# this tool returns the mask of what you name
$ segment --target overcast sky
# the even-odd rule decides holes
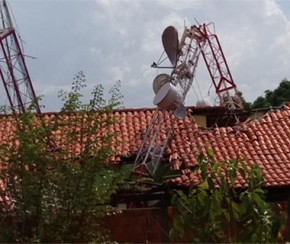
[[[81,70],[85,73],[87,80],[87,87],[85,91],[85,98],[89,98],[89,94],[95,85],[101,83],[108,88],[117,80],[121,80],[125,106],[131,108],[154,107],[153,103],[154,93],[152,89],[152,82],[157,74],[171,71],[154,69],[150,67],[153,62],[158,60],[163,51],[161,36],[164,29],[169,25],[174,25],[178,30],[181,37],[184,27],[195,24],[214,22],[216,31],[234,80],[237,86],[247,101],[252,101],[269,89],[274,90],[284,78],[290,79],[290,1],[279,1],[269,0],[265,1],[211,0],[151,0],[81,0],[77,1],[67,0],[7,0],[17,25],[17,30],[24,43],[24,53],[35,58],[26,58],[27,65],[37,94],[44,96],[42,103],[45,107],[44,111],[59,111],[61,101],[56,97],[60,89],[69,89],[74,76]],[[215,96],[214,92],[211,88],[211,81],[206,70],[202,59],[200,59],[194,83],[198,84],[204,95]],[[194,86],[192,91],[188,94],[186,105],[195,105],[197,97]],[[1,96],[6,96],[2,88]]]

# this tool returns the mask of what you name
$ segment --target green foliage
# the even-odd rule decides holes
[[[61,110],[63,112],[89,111],[101,110],[104,111],[111,111],[114,109],[122,108],[122,102],[123,96],[120,91],[121,85],[121,81],[119,80],[110,88],[109,93],[109,98],[107,102],[104,96],[104,88],[102,84],[99,84],[93,88],[92,93],[91,91],[92,98],[88,104],[82,103],[81,98],[83,98],[83,94],[79,92],[86,87],[86,78],[83,72],[81,71],[74,77],[72,85],[71,91],[67,91],[61,90],[58,95],[61,99],[64,104]]]
[[[253,109],[264,108],[270,107],[271,106],[269,102],[267,102],[267,100],[262,96],[260,96],[253,102],[252,107]]]
[[[241,100],[244,110],[249,111],[251,108],[251,103],[246,101],[244,97],[243,96],[242,92],[238,92],[241,99]]]
[[[198,158],[198,165],[193,172],[200,178],[201,183],[197,186],[191,187],[187,193],[177,190],[172,200],[173,204],[178,208],[179,212],[173,223],[173,227],[170,232],[172,240],[177,241],[196,242],[200,243],[223,242],[243,242],[254,243],[277,242],[281,236],[281,232],[285,224],[286,218],[285,214],[281,212],[277,213],[273,211],[271,204],[265,201],[265,190],[262,188],[264,183],[262,173],[258,166],[254,165],[247,167],[243,161],[239,160],[231,160],[224,162],[215,162],[212,150],[208,150],[207,156],[201,154]],[[247,182],[246,188],[242,189],[237,187],[237,179]]]
[[[108,158],[114,154],[112,147],[112,138],[113,134],[107,133],[105,135],[100,132],[116,122],[110,115],[113,109],[121,104],[120,100],[121,96],[119,92],[120,82],[113,86],[109,103],[103,97],[103,88],[99,85],[93,91],[93,100],[88,104],[83,104],[80,100],[82,96],[80,92],[85,85],[85,75],[81,72],[76,75],[71,92],[60,92],[64,105],[59,116],[52,116],[50,121],[45,121],[45,127],[34,114],[28,112],[20,116],[15,134],[11,141],[2,142],[0,146],[0,159],[1,165],[0,180],[4,182],[4,186],[0,188],[0,197],[9,201],[0,201],[0,242],[82,242],[103,241],[105,236],[101,222],[107,211],[116,211],[108,205],[112,194],[116,193],[120,184],[124,183],[124,177],[128,175],[128,171],[121,171],[111,166],[107,162]],[[57,146],[52,148],[51,145]]]
[[[285,102],[289,102],[290,100],[290,83],[287,79],[283,79],[277,88],[272,91],[271,90],[267,90],[264,92],[265,96],[260,96],[253,102],[252,107],[253,109],[264,108],[275,107],[280,106]]]

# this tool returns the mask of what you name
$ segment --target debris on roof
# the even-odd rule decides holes
[[[199,126],[193,121],[190,111],[184,120],[175,120],[174,125],[174,132],[172,138],[165,151],[168,156],[168,162],[173,169],[180,169],[181,165],[190,166],[194,166],[197,162],[196,158],[199,153],[206,150],[207,147],[212,148],[217,161],[224,161],[241,157],[245,157],[248,164],[256,164],[260,166],[263,172],[266,186],[290,186],[290,104],[285,104],[281,109],[273,110],[267,113],[261,118],[249,121],[249,120],[233,126],[212,128],[206,128]],[[154,109],[126,109],[113,112],[112,117],[116,119],[118,123],[113,124],[108,127],[109,132],[115,133],[113,139],[113,147],[116,152],[115,156],[111,158],[111,162],[115,164],[126,163],[125,160],[135,157],[142,141],[143,136],[154,112]],[[0,141],[6,141],[12,138],[15,130],[14,123],[14,117],[10,116],[2,116],[0,119]],[[66,126],[59,126],[57,130],[52,133],[56,141],[61,144],[64,140],[65,133],[62,132],[71,129]],[[172,181],[178,184],[183,184],[187,185],[189,181],[195,179],[189,178],[187,173]],[[77,154],[82,150],[81,145],[77,141],[72,149]],[[61,115],[61,119],[66,120],[78,115],[73,114]],[[43,114],[46,121],[57,115],[55,113]],[[100,129],[101,135],[108,132]],[[242,187],[246,182],[239,182]],[[194,112],[194,108],[188,109]]]

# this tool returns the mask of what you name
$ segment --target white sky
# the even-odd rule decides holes
[[[133,108],[148,107],[154,107],[153,103],[154,93],[152,89],[152,81],[158,73],[169,72],[165,70],[157,70],[150,67],[153,62],[158,60],[163,51],[161,40],[161,34],[168,25],[173,25],[178,29],[180,37],[185,26],[196,24],[195,18],[200,23],[214,22],[216,31],[236,85],[247,101],[252,101],[269,89],[274,90],[284,78],[290,79],[290,1],[259,0],[199,0],[80,0],[76,1],[68,0],[7,0],[17,24],[17,29],[24,43],[24,53],[37,59],[25,58],[37,95],[44,95],[42,102],[45,107],[44,111],[59,111],[61,101],[57,97],[59,89],[69,89],[75,74],[82,70],[85,74],[87,79],[87,86],[85,93],[87,99],[94,85],[101,83],[109,88],[116,80],[121,80],[125,106]],[[196,75],[196,80],[205,96],[208,92],[211,82],[201,58]],[[196,96],[193,91],[188,94],[186,105],[195,105]],[[3,88],[0,96],[5,97]],[[213,91],[209,91],[213,97]]]

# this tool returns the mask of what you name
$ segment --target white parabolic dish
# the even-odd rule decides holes
[[[155,94],[157,94],[157,93],[159,90],[165,83],[170,82],[170,76],[167,74],[160,74],[157,76],[156,77],[153,82],[153,89]]]
[[[156,105],[161,109],[166,110],[170,110],[175,109],[180,105],[181,101],[181,96],[178,91],[177,88],[171,83],[169,82],[165,84],[160,88],[155,97],[153,102],[155,106]]]

